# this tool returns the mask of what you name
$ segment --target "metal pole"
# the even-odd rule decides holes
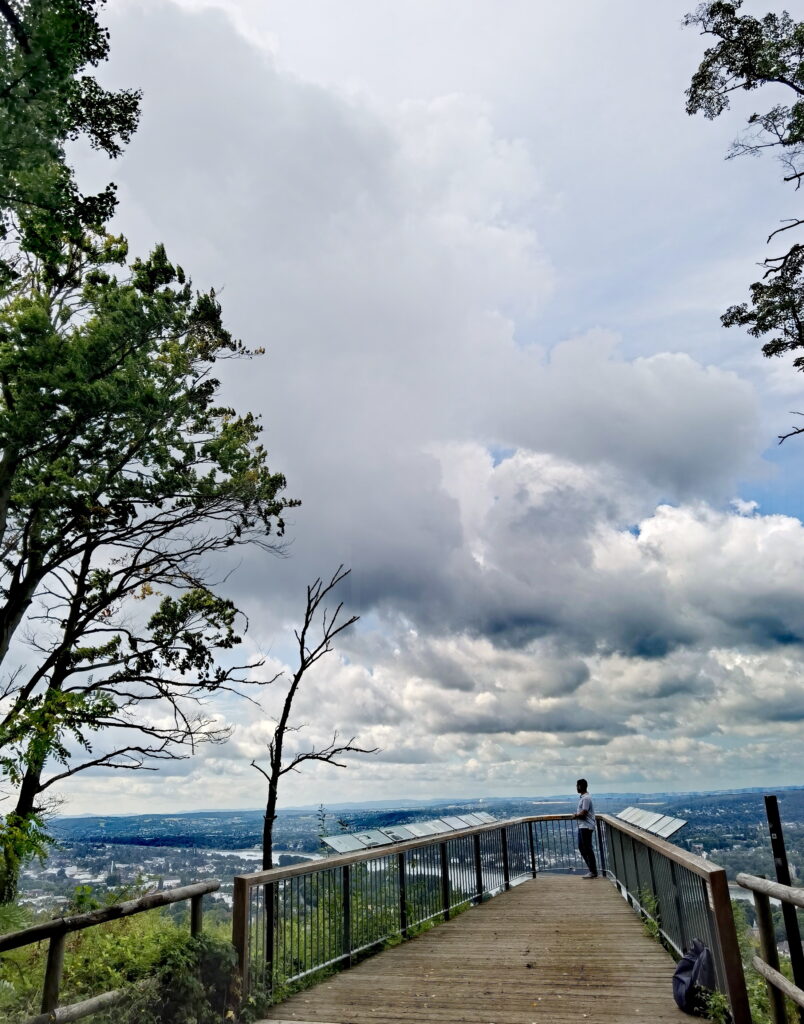
[[[764,799],[774,859],[777,881],[790,887],[791,881],[777,799],[775,795],[766,795]],[[804,988],[804,953],[802,949],[801,937],[795,907],[783,901],[782,908],[794,982],[800,988]],[[799,1021],[804,1024],[804,1008],[798,1007]]]
[[[480,840],[480,835],[476,833],[472,837],[473,843],[476,889],[476,895],[478,903],[482,902],[483,892],[484,892],[482,868]]]
[[[536,878],[537,874],[534,839],[533,834],[533,822],[528,822],[528,834],[532,877]]]
[[[603,823],[599,817],[596,821],[598,842],[598,850],[600,857],[600,870],[603,875],[607,875],[607,870],[605,844],[603,837]]]
[[[401,933],[403,937],[407,937],[408,933],[407,897],[406,888],[405,853],[402,852],[397,855],[398,870],[399,892],[400,926]]]
[[[343,941],[342,953],[347,958],[347,962],[351,965],[351,894],[350,871],[349,865],[344,865],[342,869],[343,905]]]
[[[507,832],[504,826],[501,830],[501,836],[503,867],[503,878],[505,891],[510,889],[510,872],[509,867],[508,844]]]
[[[450,895],[449,872],[449,866],[447,854],[447,843],[442,841],[439,845],[440,855],[442,907],[445,921],[450,919]]]

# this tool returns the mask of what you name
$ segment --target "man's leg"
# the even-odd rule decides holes
[[[587,828],[578,828],[578,844],[580,853],[586,864],[591,875],[596,876],[598,874],[595,854],[592,843],[592,830]]]

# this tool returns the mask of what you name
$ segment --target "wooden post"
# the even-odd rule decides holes
[[[777,882],[790,887],[791,881],[777,798],[773,795],[766,795],[764,799],[774,859]],[[784,900],[781,907],[789,950],[793,979],[798,988],[804,988],[804,955],[796,908]],[[798,1007],[799,1021],[804,1024],[804,1008]]]
[[[196,937],[202,934],[203,928],[203,894],[191,897],[190,920],[190,924],[191,936]]]
[[[754,891],[753,895],[759,932],[762,957],[767,964],[775,970],[779,971],[779,962],[769,898],[764,894]],[[773,1024],[787,1024],[787,1017],[784,996],[770,980],[766,980],[770,1003]]]
[[[406,876],[405,853],[397,853],[399,896],[400,930],[403,937],[407,937],[408,931],[407,899],[406,890]]]
[[[241,876],[235,876],[233,886],[233,909],[232,944],[237,952],[238,968],[241,980],[243,999],[248,996],[250,979],[249,964],[249,889],[247,879]]]
[[[712,905],[718,934],[727,990],[734,1024],[752,1024],[744,974],[734,921],[725,871],[721,869],[710,874],[709,885],[712,898]]]
[[[58,1006],[65,951],[66,933],[52,935],[49,944],[41,1008],[42,1013],[48,1013],[55,1010]]]
[[[509,865],[508,842],[507,832],[505,827],[500,829],[501,836],[503,867],[503,875],[504,887],[506,891],[510,889],[510,874]]]
[[[441,886],[442,908],[445,921],[450,919],[450,890],[449,867],[446,842],[439,843],[441,874]]]

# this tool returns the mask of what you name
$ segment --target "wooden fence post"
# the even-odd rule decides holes
[[[235,876],[233,886],[233,922],[232,943],[237,952],[238,962],[238,969],[241,979],[243,999],[248,995],[250,982],[249,961],[249,888],[246,878]]]
[[[190,916],[190,928],[192,937],[196,937],[201,935],[203,930],[203,895],[199,895],[191,898]]]
[[[779,971],[779,960],[769,898],[765,894],[754,891],[753,895],[760,938],[762,957],[769,966],[775,970]],[[784,996],[768,979],[767,985],[772,1015],[773,1024],[787,1024],[787,1017]]]
[[[49,1013],[58,1007],[60,987],[63,969],[66,939],[66,933],[52,935],[49,943],[41,1009],[43,1013]]]
[[[734,1024],[752,1024],[751,1016],[744,974],[733,915],[725,870],[720,869],[709,874],[709,885],[712,898],[712,907],[717,928],[728,996]]]

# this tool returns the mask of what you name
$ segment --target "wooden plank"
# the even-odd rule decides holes
[[[275,1024],[535,1024],[578,1024],[586,1021],[601,1024],[676,1024],[690,1019],[675,1006],[672,995],[673,960],[660,945],[645,935],[637,916],[606,880],[587,881],[575,876],[541,875],[397,947],[385,951],[277,1005],[264,1019]]]

